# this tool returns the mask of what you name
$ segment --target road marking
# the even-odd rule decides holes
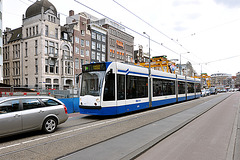
[[[38,141],[49,138],[59,136],[65,134],[74,132],[98,126],[111,123],[119,121],[126,119],[136,118],[143,115],[158,111],[171,108],[174,107],[175,107],[175,105],[171,105],[173,106],[170,106],[166,108],[160,108],[139,113],[138,113],[131,115],[126,116],[119,118],[114,119],[103,122],[101,122],[87,126],[76,129],[74,129],[67,131],[59,133],[56,133],[51,135],[38,138],[26,141],[3,147],[0,148],[0,150],[1,150],[17,146],[23,145],[29,143]]]

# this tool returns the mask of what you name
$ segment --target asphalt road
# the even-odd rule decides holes
[[[139,129],[143,127],[158,121],[166,118],[177,113],[181,113],[182,111],[190,109],[198,105],[201,105],[209,102],[213,99],[217,99],[219,96],[221,100],[228,96],[217,95],[213,96],[207,97],[167,106],[161,108],[153,109],[141,112],[137,112],[120,116],[114,117],[100,117],[80,115],[75,114],[65,123],[59,126],[56,132],[52,134],[44,134],[37,132],[32,132],[10,137],[0,139],[0,159],[18,159],[16,160],[24,159],[22,160],[29,159],[55,159],[61,157],[65,157],[66,155],[70,155],[77,152],[104,142],[108,142],[108,141],[126,134]]]
[[[233,159],[234,140],[235,139],[231,137],[236,137],[236,122],[238,115],[239,111],[240,93],[235,93],[221,103],[217,105],[213,108],[178,131],[173,134],[160,142],[152,148],[136,159],[139,160],[154,160],[158,159],[165,160],[219,160]]]

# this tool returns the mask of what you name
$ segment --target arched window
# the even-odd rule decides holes
[[[63,51],[64,59],[70,59],[71,55],[70,54],[70,50],[68,46],[66,45],[63,46]]]

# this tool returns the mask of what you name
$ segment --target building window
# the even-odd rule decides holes
[[[54,54],[54,43],[53,42],[49,42],[49,54],[53,54],[52,55]]]
[[[58,85],[59,81],[58,79],[54,79],[54,83],[57,83]]]
[[[35,55],[38,55],[38,42],[39,41],[35,40]]]
[[[101,53],[97,52],[97,60],[100,61],[100,54]]]
[[[81,66],[84,64],[84,60],[82,58],[81,61]]]
[[[33,27],[33,37],[35,34],[35,27]]]
[[[78,54],[79,54],[79,48],[77,47],[75,47],[75,53]]]
[[[97,40],[100,41],[101,41],[101,35],[99,34],[97,34]]]
[[[79,69],[79,59],[77,57],[75,60],[75,68],[78,69]]]
[[[59,72],[59,67],[58,63],[60,62],[56,61],[56,71],[55,71],[57,75]]]
[[[57,58],[58,54],[58,43],[55,43],[55,55]]]
[[[48,64],[48,59],[45,59],[45,73],[48,73],[48,66],[49,62]]]
[[[84,49],[81,49],[81,56],[84,56]]]
[[[97,50],[100,51],[101,49],[101,44],[99,43],[97,43]]]
[[[81,46],[84,47],[84,41],[85,40],[81,39]]]
[[[68,36],[67,33],[63,33],[64,39],[67,40],[68,40]]]
[[[28,37],[28,28],[26,28],[26,37]]]
[[[92,41],[92,49],[94,49],[95,51],[96,47],[96,42]]]
[[[83,30],[81,30],[81,35],[84,36],[85,36],[85,31]]]
[[[95,60],[95,51],[93,51],[92,50],[91,59]]]
[[[32,32],[31,28],[29,28],[29,34],[31,37],[31,32]]]
[[[38,78],[36,76],[35,80],[35,84],[36,82],[35,86],[38,86]]]
[[[72,63],[70,62],[65,62],[65,73],[68,74],[72,74]]]
[[[20,75],[20,62],[18,61],[14,62],[13,63],[13,75]]]
[[[48,55],[48,41],[45,41],[45,55]]]
[[[102,35],[102,42],[106,42],[106,37]]]
[[[28,78],[25,78],[25,85],[28,86]]]
[[[75,43],[79,43],[79,38],[77,37],[75,37]]]
[[[102,54],[102,62],[105,62],[105,54]]]
[[[86,40],[86,46],[89,46],[89,42],[90,41]]]
[[[102,52],[106,53],[105,52],[105,46],[106,45],[102,44]]]
[[[36,33],[38,36],[38,24],[36,27]]]
[[[20,58],[20,44],[15,44],[17,45],[13,45],[13,58],[16,59]]]
[[[58,29],[56,27],[55,32],[55,38],[58,39]]]
[[[28,55],[28,44],[29,43],[25,42],[25,57],[29,56]]]
[[[86,50],[86,56],[89,56],[89,50]]]
[[[96,39],[96,33],[94,32],[92,32],[92,38],[95,39]]]
[[[38,59],[35,59],[35,72],[37,75],[38,71]]]
[[[52,79],[48,78],[46,79],[46,83],[50,83],[51,85],[51,80]]]
[[[64,45],[63,48],[63,53],[64,59],[71,59],[72,57],[71,53],[70,55],[70,50],[68,46],[66,45]]]
[[[48,25],[45,25],[45,36],[48,36]]]

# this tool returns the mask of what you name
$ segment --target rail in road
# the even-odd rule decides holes
[[[82,116],[82,115],[70,118],[65,124],[60,125],[57,131],[52,134],[40,134],[37,132],[33,132],[16,136],[0,139],[1,142],[0,147],[0,159],[54,159],[58,158],[62,159],[66,158],[67,159],[78,153],[90,151],[92,149],[96,149],[97,145],[103,145],[115,139],[123,136],[148,126],[151,124],[165,120],[173,115],[177,115],[183,111],[189,111],[193,108],[202,108],[207,105],[207,107],[196,115],[183,123],[175,129],[179,128],[188,123],[193,119],[199,116],[218,103],[219,103],[231,95],[232,94],[221,94],[180,103],[166,106],[161,108],[153,109],[115,117],[102,117],[102,118],[91,116]],[[128,159],[141,152],[145,148],[130,151],[130,153],[122,154],[115,159],[127,158]],[[102,155],[102,159],[112,155]],[[96,155],[97,159],[101,159],[100,155]],[[152,141],[153,142],[148,142],[150,147],[151,143],[157,143]],[[165,133],[165,136],[172,133]],[[188,116],[191,112],[187,112]],[[111,153],[110,149],[107,153]],[[90,156],[95,155],[91,153]],[[159,140],[155,138],[155,141]]]

